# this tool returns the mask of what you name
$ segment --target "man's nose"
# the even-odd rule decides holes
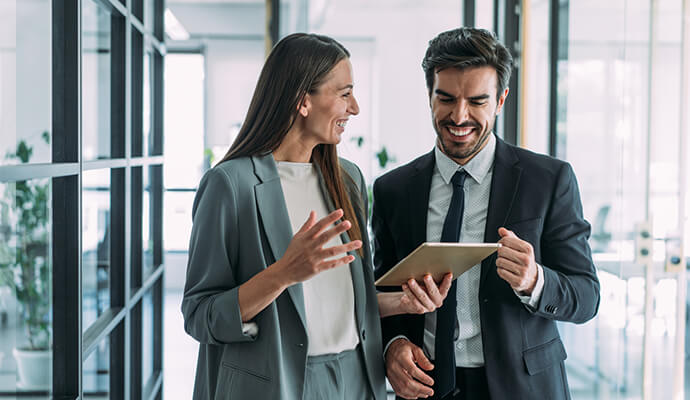
[[[468,120],[469,116],[467,102],[463,101],[458,101],[453,108],[451,112],[451,118],[454,123],[458,125]]]

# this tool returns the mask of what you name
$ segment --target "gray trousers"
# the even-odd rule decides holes
[[[373,398],[366,374],[361,347],[357,346],[354,350],[349,350],[336,354],[330,354],[308,357],[304,388],[304,400],[368,400]]]

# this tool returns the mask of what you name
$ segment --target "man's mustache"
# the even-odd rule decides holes
[[[474,122],[468,121],[462,123],[458,125],[453,122],[449,120],[445,120],[440,123],[441,127],[449,126],[457,128],[480,128],[479,124]]]

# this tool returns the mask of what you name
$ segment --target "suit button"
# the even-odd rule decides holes
[[[483,301],[484,303],[488,303],[489,299],[488,301],[488,298],[484,298]]]
[[[361,337],[362,335],[362,340],[366,340],[366,331],[364,330],[362,330]]]
[[[557,312],[558,308],[557,306],[553,306],[552,309],[552,313],[555,314]]]
[[[297,346],[300,347],[304,347],[304,344],[302,343],[298,343]]]

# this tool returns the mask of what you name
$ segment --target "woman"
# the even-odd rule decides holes
[[[194,204],[187,278],[182,306],[186,331],[200,343],[194,399],[385,399],[384,375],[379,315],[431,311],[441,304],[451,284],[448,276],[438,288],[433,282],[423,288],[414,281],[400,293],[375,294],[366,227],[367,192],[362,174],[354,164],[337,158],[336,149],[349,117],[359,112],[353,93],[352,73],[347,50],[332,38],[310,34],[293,34],[280,41],[270,54],[261,73],[245,122],[225,158],[202,178]]]

